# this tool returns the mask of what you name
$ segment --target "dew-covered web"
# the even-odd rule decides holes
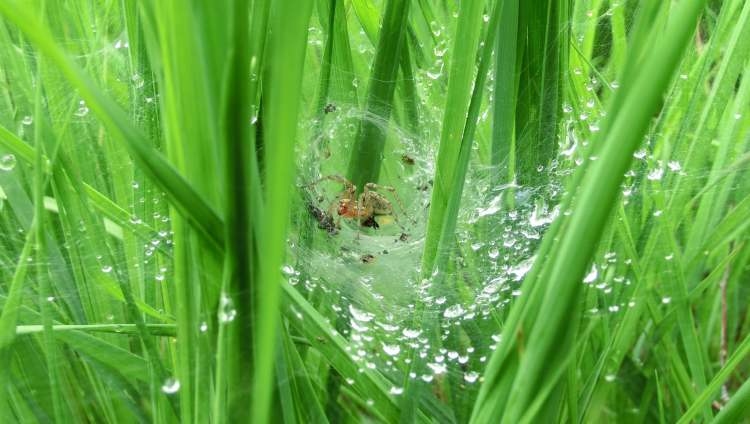
[[[598,99],[603,89],[618,90],[619,83],[589,76],[585,88],[590,96],[574,106],[566,103],[562,108],[564,126],[559,138],[558,155],[551,164],[538,170],[547,182],[535,188],[504,180],[508,166],[489,167],[475,157],[467,175],[455,237],[456,244],[449,267],[428,278],[421,278],[421,267],[445,94],[432,88],[445,82],[447,38],[439,36],[443,28],[435,27],[434,62],[415,74],[416,85],[425,104],[419,130],[411,130],[363,112],[356,104],[336,103],[323,120],[304,123],[302,134],[313,136],[298,149],[297,200],[290,233],[287,263],[282,270],[287,282],[307,298],[349,342],[346,350],[362,369],[377,369],[387,374],[413,368],[412,378],[428,382],[443,378],[461,379],[469,387],[476,387],[489,356],[500,339],[502,316],[523,292],[522,282],[537,257],[537,250],[549,226],[567,212],[559,207],[575,169],[599,159],[588,149],[606,114]],[[73,280],[56,276],[73,273],[70,250],[77,249],[74,257],[108,283],[99,289],[112,291],[117,280],[127,279],[128,260],[147,277],[145,281],[158,285],[173,284],[171,257],[172,237],[166,197],[143,177],[136,175],[132,182],[129,226],[119,225],[102,216],[104,231],[93,233],[85,222],[70,230],[81,236],[70,238],[76,242],[53,247],[44,257],[51,276],[58,281]],[[394,215],[376,217],[379,228],[364,228],[343,218],[335,234],[310,211],[328,213],[343,188],[334,181],[318,181],[323,176],[344,175],[359,123],[364,120],[375,124],[388,134],[380,183],[394,188],[404,207],[387,191],[379,191],[394,204]],[[662,136],[655,129],[636,153],[620,190],[624,209],[642,209],[644,219],[662,220],[662,209],[641,199],[657,194],[672,194],[676,181],[707,180],[711,170],[685,172],[685,164],[663,158],[657,148]],[[621,313],[641,301],[649,294],[633,294],[623,299],[618,293],[630,293],[632,260],[619,252],[601,249],[581,283],[598,304],[586,316]],[[23,165],[10,153],[0,152],[0,214],[9,201],[10,181]],[[2,235],[4,244],[23,246],[30,223],[17,222],[17,231]],[[136,230],[135,256],[125,258],[115,246]],[[73,127],[93,120],[85,103],[78,100]],[[4,276],[11,276],[19,258],[1,256],[0,270]],[[144,87],[143,78],[136,74],[122,78],[135,91]],[[364,55],[375,53],[371,45],[359,39],[354,48]],[[675,259],[665,240],[661,257],[666,264]],[[32,116],[20,116],[18,125],[22,130],[34,124]],[[747,159],[727,169],[727,175],[748,167]],[[427,329],[423,324],[428,317],[438,317],[439,327]],[[166,382],[163,390],[173,393],[179,389],[179,381]],[[310,45],[320,43],[320,30],[310,31]],[[145,98],[143,107],[154,107],[159,98]],[[109,322],[124,322],[124,318],[109,314],[104,318]],[[60,285],[56,296],[75,298]],[[54,199],[48,198],[45,207],[56,214]],[[391,389],[392,395],[401,395],[403,388],[396,383]],[[490,125],[486,108],[482,114],[482,125]],[[446,284],[447,290],[433,290],[437,283]],[[672,298],[663,295],[661,303],[668,306]],[[148,304],[161,305],[165,300],[152,299]],[[348,383],[354,384],[353,376],[343,376]],[[582,76],[584,70],[574,69],[572,74]],[[303,316],[292,309],[292,319]],[[682,186],[688,191],[695,187],[693,183]],[[125,48],[118,39],[113,48]],[[415,360],[424,366],[410,368]],[[27,261],[37,265],[34,254]]]
[[[421,277],[421,266],[439,138],[439,111],[424,119],[434,121],[418,134],[363,112],[355,105],[339,104],[321,120],[310,122],[302,132],[317,134],[299,152],[298,188],[302,202],[289,239],[288,262],[283,271],[289,284],[314,301],[317,309],[329,319],[332,329],[350,341],[346,349],[362,370],[375,368],[388,375],[412,369],[409,378],[427,381],[444,378],[462,379],[467,386],[480,381],[485,364],[500,339],[502,318],[517,297],[523,293],[523,281],[537,257],[537,250],[549,226],[564,213],[560,205],[576,170],[599,159],[591,146],[607,113],[597,99],[603,90],[619,90],[617,82],[604,83],[593,75],[584,86],[591,97],[575,108],[566,103],[562,107],[562,123],[557,156],[548,166],[536,169],[546,182],[538,186],[521,186],[515,181],[507,182],[507,163],[497,167],[482,165],[476,156],[469,169],[461,203],[450,266],[425,279]],[[396,216],[376,216],[380,228],[362,228],[355,220],[340,219],[340,229],[334,229],[309,210],[328,213],[333,221],[342,185],[328,180],[315,183],[327,175],[346,175],[348,158],[360,121],[375,123],[388,135],[380,184],[392,186],[404,204],[404,212],[392,200]],[[692,180],[706,180],[711,172],[710,168],[688,174],[681,162],[665,159],[658,147],[663,137],[655,127],[634,155],[630,169],[625,173],[620,195],[623,210],[643,210],[644,219],[660,219],[662,209],[643,200],[657,195],[669,197],[676,189],[690,190]],[[586,316],[622,313],[655,293],[637,293],[632,290],[632,259],[622,253],[601,248],[581,282],[585,287],[585,298],[595,298],[597,306],[587,311]],[[423,89],[439,77],[417,73],[417,86]],[[657,246],[664,251],[663,260],[669,263],[673,258],[666,241]],[[427,317],[437,318],[438,328],[425,328]],[[403,388],[394,383],[391,394],[399,395]],[[667,308],[672,298],[663,296],[660,302]],[[446,289],[435,290],[432,283],[445,285]],[[344,376],[353,385],[353,376]]]
[[[548,185],[535,188],[522,187],[514,183],[496,184],[506,167],[471,166],[458,217],[456,260],[445,270],[423,280],[420,269],[434,176],[437,139],[425,140],[393,124],[387,125],[349,105],[338,105],[337,111],[325,120],[320,137],[313,139],[308,148],[300,151],[299,189],[304,200],[301,208],[329,211],[336,220],[335,208],[342,186],[334,182],[312,183],[327,175],[345,175],[346,161],[329,154],[331,140],[353,139],[358,121],[367,119],[383,128],[392,147],[386,149],[381,184],[393,186],[404,205],[404,212],[394,203],[395,217],[376,216],[380,228],[362,228],[355,220],[340,219],[340,229],[332,230],[306,210],[290,236],[287,264],[283,270],[288,282],[316,303],[317,309],[331,320],[331,327],[351,341],[346,350],[362,369],[377,369],[388,374],[409,368],[413,370],[410,377],[429,382],[437,378],[458,378],[468,385],[478,382],[485,364],[500,336],[499,314],[521,293],[521,282],[533,263],[536,249],[546,229],[559,213],[558,203],[562,193],[555,169],[539,171],[552,176]],[[460,280],[460,292],[433,288],[433,282],[455,287]],[[426,328],[423,321],[429,318],[438,318],[439,329]],[[399,395],[402,388],[395,384],[391,394]],[[515,205],[511,212],[507,206],[510,201]],[[408,367],[418,360],[422,366]],[[344,376],[352,384],[353,376]],[[495,335],[483,338],[478,334]]]

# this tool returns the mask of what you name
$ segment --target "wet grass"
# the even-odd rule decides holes
[[[750,4],[741,0],[671,2],[582,0],[572,2],[351,0],[310,1],[236,0],[219,3],[8,0],[0,8],[0,362],[0,422],[741,422],[748,419],[750,332],[749,288],[750,158]],[[386,203],[354,220],[336,215],[343,187],[334,181],[315,182],[329,174],[350,178],[361,193],[366,183],[378,183]]]

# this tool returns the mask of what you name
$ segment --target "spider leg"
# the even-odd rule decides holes
[[[356,205],[357,211],[357,217],[358,221],[357,230],[357,239],[359,239],[361,228],[364,222],[370,214],[368,211],[367,197],[366,195],[367,191],[367,187],[365,187],[365,191],[359,195]]]
[[[306,187],[312,187],[317,185],[324,181],[331,181],[339,183],[344,186],[344,192],[352,194],[356,192],[356,186],[350,181],[343,176],[333,174],[335,175],[331,175],[323,176],[317,180],[307,185]]]
[[[397,193],[396,189],[390,186],[381,185],[374,183],[367,183],[364,188],[365,192],[371,191],[382,190],[387,191],[392,194],[396,201],[402,213],[406,218],[410,220],[416,225],[416,221],[411,219],[406,212],[404,205]],[[394,220],[403,230],[404,228],[400,223],[396,214],[393,214]]]

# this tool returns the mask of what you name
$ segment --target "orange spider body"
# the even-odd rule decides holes
[[[343,177],[336,175],[332,175],[321,178],[318,182],[324,180],[330,180],[341,183],[344,187],[343,191],[339,196],[338,201],[331,205],[328,212],[332,214],[335,209],[338,216],[348,219],[355,219],[359,221],[361,225],[368,226],[375,216],[389,215],[393,215],[393,207],[390,201],[374,190],[379,189],[389,191],[403,208],[399,198],[392,187],[378,185],[373,183],[367,183],[363,192],[357,198],[356,193],[356,187],[348,180]]]
[[[352,202],[350,199],[340,199],[337,212],[339,216],[352,219],[357,218],[367,218],[368,214],[357,205],[356,202]]]

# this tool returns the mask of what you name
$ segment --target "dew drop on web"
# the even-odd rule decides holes
[[[14,169],[16,165],[16,157],[12,154],[5,154],[1,156],[0,157],[0,171],[10,171]]]

